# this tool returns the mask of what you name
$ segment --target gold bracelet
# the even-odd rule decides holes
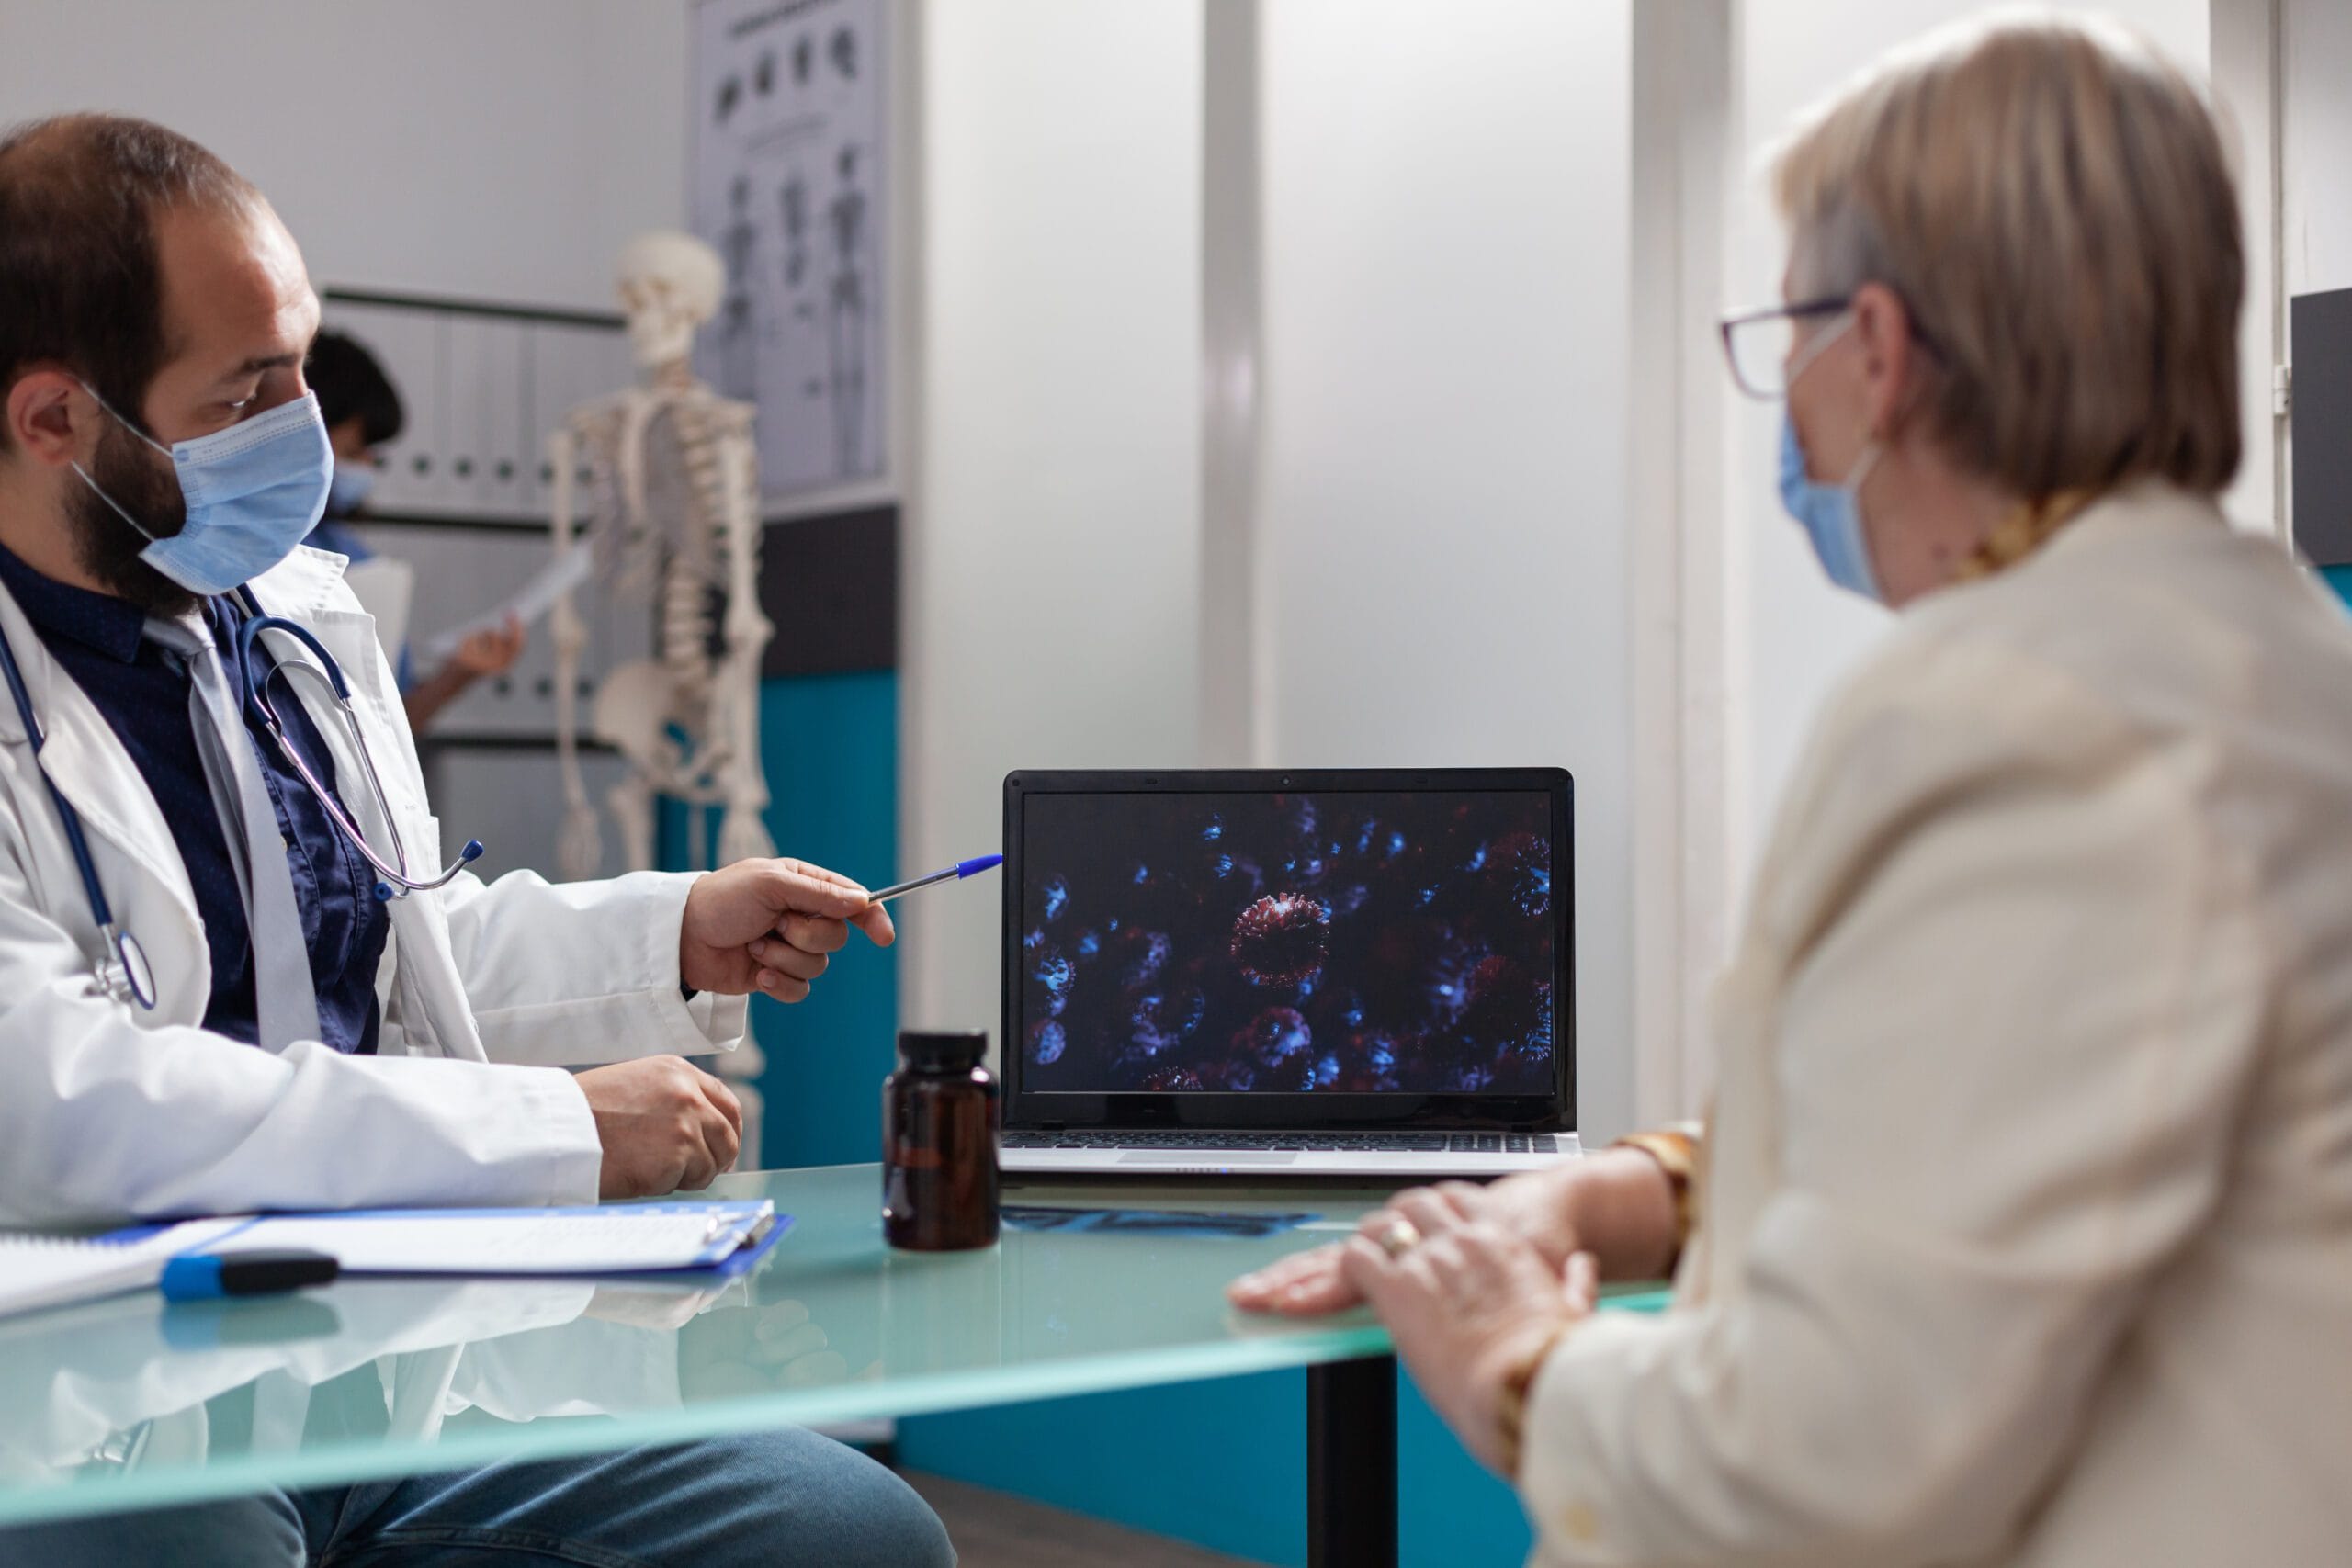
[[[1692,1134],[1677,1128],[1629,1134],[1616,1140],[1611,1146],[1635,1148],[1649,1156],[1659,1167],[1668,1180],[1674,1205],[1675,1225],[1674,1248],[1667,1271],[1670,1277],[1695,1227],[1694,1179],[1698,1157],[1698,1141]]]
[[[1545,1362],[1576,1322],[1570,1319],[1558,1325],[1532,1353],[1514,1365],[1504,1374],[1498,1414],[1498,1437],[1502,1459],[1501,1472],[1505,1478],[1515,1483],[1520,1472],[1523,1443],[1526,1406],[1533,1382]]]

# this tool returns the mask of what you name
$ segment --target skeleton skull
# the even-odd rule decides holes
[[[652,369],[684,360],[689,353],[695,330],[717,312],[724,287],[724,268],[716,250],[697,238],[673,231],[653,231],[638,235],[624,247],[618,263],[617,291],[628,320],[634,357],[640,368]]]

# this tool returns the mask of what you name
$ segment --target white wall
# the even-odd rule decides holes
[[[905,585],[902,854],[909,868],[952,863],[1001,841],[1002,774],[1016,768],[1189,765],[1197,762],[1203,17],[1201,0],[954,0],[926,7],[922,22],[922,375]],[[950,891],[900,917],[922,937],[908,947],[901,1008],[908,1027],[997,1027],[1000,965],[993,886]]]
[[[0,6],[0,112],[11,120],[69,109],[109,109],[159,120],[204,142],[263,187],[294,232],[318,282],[612,309],[611,265],[620,244],[635,231],[684,220],[686,7],[682,0],[402,0],[398,4],[318,4],[313,0],[7,0]]]
[[[1631,1119],[1630,667],[1626,385],[1631,51],[1629,0],[1565,6],[1477,0],[1436,11],[1419,0],[1276,0],[1263,8],[1263,392],[1258,604],[1267,763],[1304,765],[1531,764],[1568,766],[1577,788],[1577,996],[1581,1122],[1589,1134],[1621,1132]]]
[[[2281,111],[2285,160],[2285,231],[2282,255],[2285,289],[2288,296],[2352,288],[2352,8],[2339,0],[2285,0],[2282,9],[2284,81]]]
[[[1801,532],[1778,505],[1776,483],[1779,409],[1740,400],[1726,382],[1730,516],[1747,555],[1744,657],[1733,650],[1744,676],[1747,715],[1732,742],[1744,750],[1749,786],[1734,810],[1743,816],[1747,852],[1756,850],[1820,702],[1887,623],[1883,613],[1826,584]],[[1758,161],[1795,114],[1887,51],[1936,27],[1987,9],[1974,0],[1744,0],[1736,64],[1744,110],[1743,154],[1732,165],[1745,186],[1730,194],[1734,215],[1728,309],[1778,299],[1784,242],[1762,192]],[[2192,71],[2204,71],[2208,56],[2209,0],[2103,0],[2057,8],[2120,16],[2141,28]]]

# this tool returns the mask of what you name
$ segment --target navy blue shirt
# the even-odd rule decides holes
[[[160,806],[188,874],[210,955],[212,986],[203,1026],[249,1044],[258,1041],[258,1025],[249,929],[222,822],[209,787],[190,715],[191,677],[181,660],[144,637],[145,614],[126,601],[49,580],[0,547],[0,579],[29,619],[51,656],[74,679],[109,723]],[[376,1050],[379,1023],[374,984],[389,932],[389,915],[372,892],[377,876],[342,835],[248,708],[245,716],[284,839],[311,965],[322,1040],[337,1052],[368,1054]],[[333,789],[335,778],[331,753],[283,677],[272,690],[291,741],[311,771]],[[217,647],[230,648],[226,606],[219,600],[207,602]]]

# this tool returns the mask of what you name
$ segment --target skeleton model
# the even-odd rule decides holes
[[[630,870],[652,865],[655,795],[688,802],[698,828],[707,807],[719,808],[718,863],[775,852],[761,818],[769,798],[761,762],[757,709],[760,663],[773,627],[759,608],[757,486],[752,405],[725,399],[694,378],[688,361],[695,330],[718,312],[727,282],[717,253],[685,233],[654,231],[633,239],[620,255],[618,289],[642,383],[572,411],[548,442],[554,480],[553,549],[592,551],[594,579],[632,592],[658,592],[655,657],[621,663],[603,676],[589,720],[593,734],[622,753],[627,773],[607,795]],[[567,592],[552,610],[558,739],[566,810],[558,852],[567,877],[594,876],[603,860],[599,821],[579,766],[577,701],[586,628]],[[718,1066],[744,1103],[743,1164],[756,1164],[759,1100],[751,1086],[763,1061],[749,1038]],[[574,493],[575,477],[585,473],[590,491],[584,509]],[[702,834],[695,831],[689,853],[699,859]]]

